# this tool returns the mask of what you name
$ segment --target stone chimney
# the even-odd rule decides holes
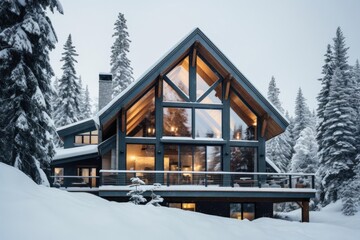
[[[112,74],[108,73],[100,73],[99,76],[99,110],[100,110],[110,102],[112,98]]]

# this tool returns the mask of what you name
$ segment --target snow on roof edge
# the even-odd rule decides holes
[[[98,153],[98,145],[88,145],[84,146],[78,147],[63,149],[55,149],[56,153],[53,159],[53,161],[60,160],[66,158],[74,157],[89,154],[94,153]]]
[[[56,131],[60,131],[66,129],[77,125],[88,121],[91,120],[92,120],[96,122],[94,119],[94,117],[89,117],[91,118],[87,118],[73,123],[57,128],[56,127]]]

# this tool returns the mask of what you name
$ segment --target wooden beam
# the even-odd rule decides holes
[[[126,111],[123,107],[121,110],[121,130],[124,134],[125,132],[125,113]]]
[[[265,114],[262,120],[261,136],[262,137],[264,137],[266,132],[268,122],[268,118],[269,118],[267,114]]]
[[[309,201],[302,201],[302,222],[309,222]]]
[[[198,43],[197,40],[194,44],[192,58],[192,64],[191,62],[193,68],[194,67],[195,67],[197,52]]]
[[[226,86],[224,99],[227,100],[228,100],[229,96],[230,89],[232,76],[230,74],[226,77],[225,82]]]
[[[162,94],[163,76],[161,75],[159,75],[158,83],[157,96],[159,98],[161,98]]]

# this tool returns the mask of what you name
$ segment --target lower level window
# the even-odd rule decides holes
[[[168,206],[172,208],[177,208],[190,211],[195,211],[196,209],[196,204],[194,203],[169,203]]]
[[[64,181],[64,177],[63,179],[64,173],[64,168],[54,168],[54,184],[56,184],[63,185]]]
[[[230,206],[230,218],[233,218],[241,220],[245,219],[252,220],[255,218],[255,204],[253,203],[231,203]]]

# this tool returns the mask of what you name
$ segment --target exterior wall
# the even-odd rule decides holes
[[[65,136],[63,139],[64,147],[65,149],[70,148],[76,147],[75,146],[74,141],[75,135],[67,135],[69,136]]]
[[[273,216],[273,203],[269,202],[258,202],[260,203],[256,203],[255,208],[255,217],[257,218],[264,217],[268,217],[272,218]]]
[[[196,212],[224,217],[229,217],[230,215],[230,207],[229,203],[225,202],[216,202],[203,201],[199,202],[196,202]]]

